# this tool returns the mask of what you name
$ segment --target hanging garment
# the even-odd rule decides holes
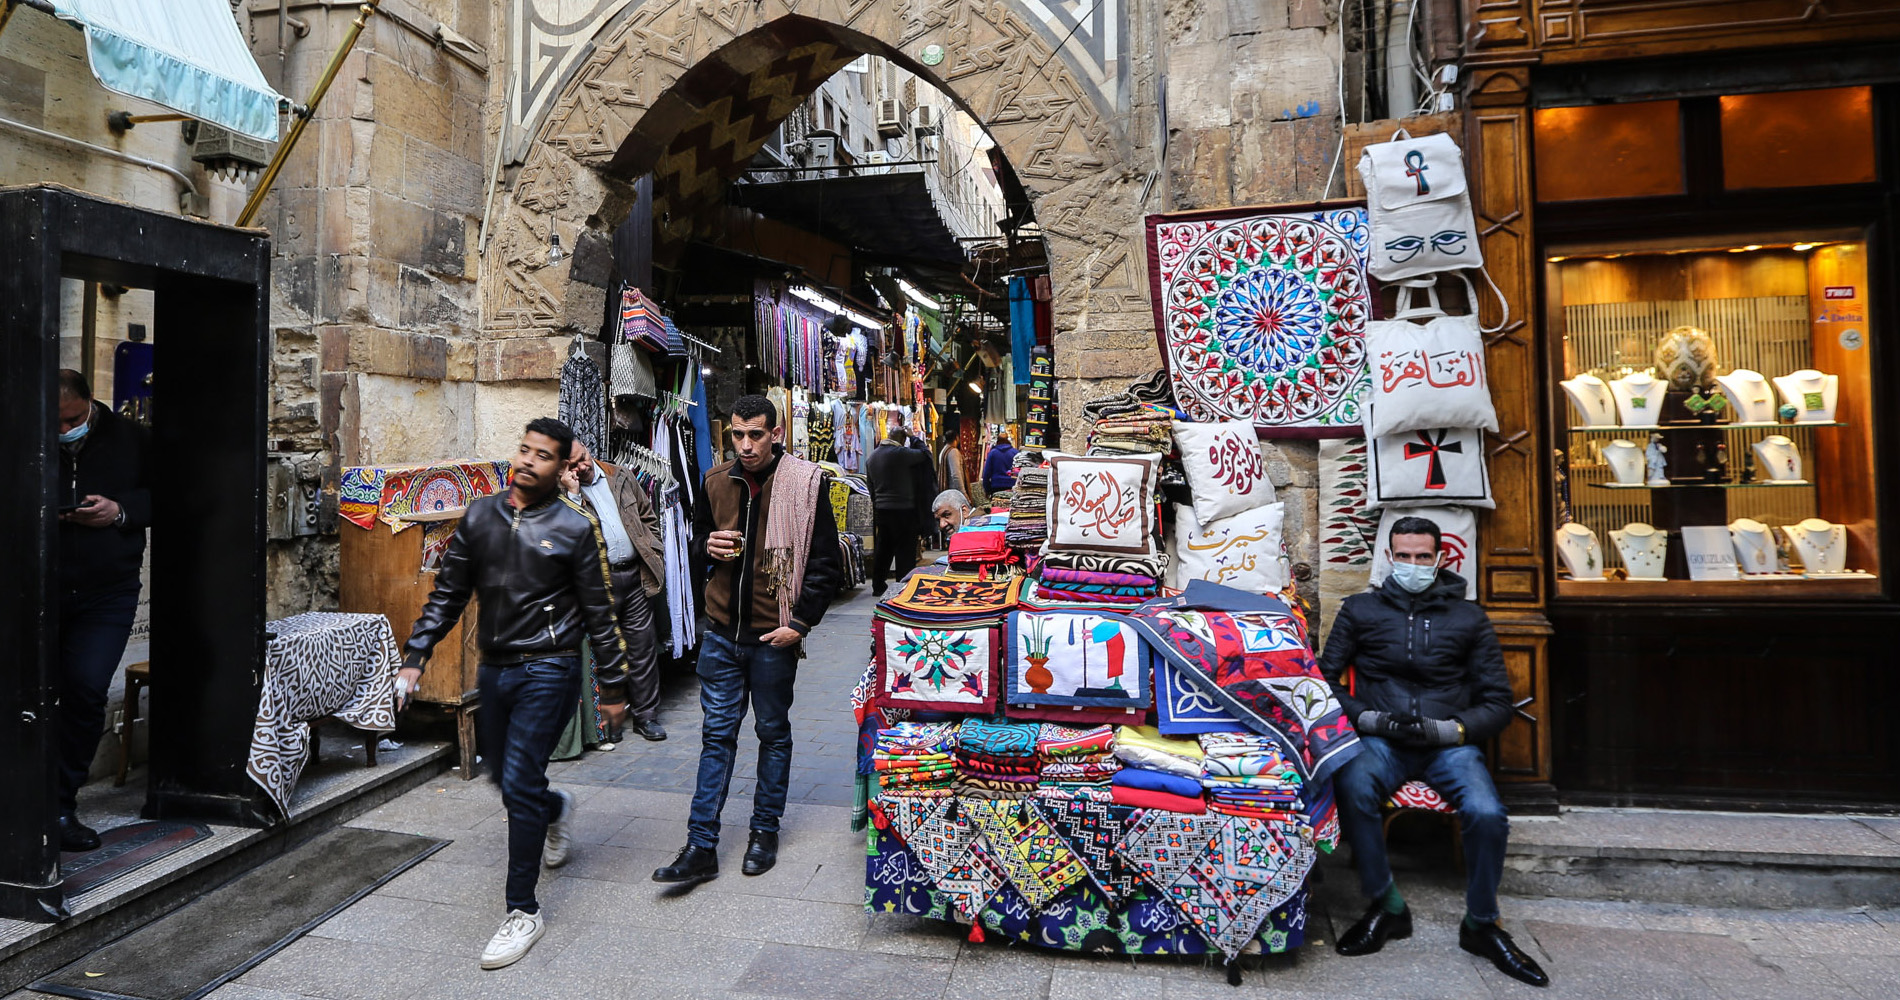
[[[585,352],[580,338],[576,338],[572,353],[561,369],[558,410],[559,417],[573,429],[577,438],[593,453],[605,454],[608,441],[605,385],[599,368]]]
[[[1011,358],[1014,367],[1013,385],[1028,385],[1030,369],[1030,352],[1036,344],[1036,328],[1035,303],[1030,282],[1026,277],[1018,276],[1008,279],[1008,293],[1010,320]]]

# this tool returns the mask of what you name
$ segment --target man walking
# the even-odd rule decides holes
[[[1544,971],[1500,928],[1498,899],[1509,821],[1477,745],[1496,737],[1511,720],[1512,694],[1495,631],[1483,610],[1465,598],[1467,581],[1442,567],[1441,531],[1432,520],[1409,515],[1394,522],[1387,543],[1393,572],[1378,588],[1344,599],[1329,634],[1320,666],[1361,737],[1362,750],[1333,777],[1342,831],[1351,845],[1362,891],[1371,902],[1361,919],[1339,937],[1335,950],[1348,957],[1369,954],[1412,932],[1412,916],[1394,881],[1384,844],[1382,810],[1390,795],[1408,780],[1423,778],[1458,810],[1465,856],[1467,909],[1458,933],[1462,949],[1490,960],[1501,972],[1534,986],[1549,985]],[[1341,680],[1347,667],[1355,668],[1356,684],[1350,692]]]
[[[686,843],[673,863],[652,873],[656,883],[694,883],[717,877],[720,822],[736,757],[738,730],[750,703],[759,744],[757,787],[742,870],[745,875],[762,875],[776,864],[779,827],[788,791],[792,746],[789,716],[802,640],[823,616],[842,581],[842,559],[835,520],[828,506],[828,482],[819,465],[783,453],[783,431],[776,408],[762,395],[743,395],[734,402],[729,429],[738,458],[709,470],[698,500],[690,552],[696,581],[705,580],[702,613],[709,625],[698,654],[703,742]]]
[[[652,602],[664,589],[664,564],[659,517],[646,493],[632,474],[595,462],[584,443],[576,440],[573,470],[584,498],[600,520],[611,566],[613,595],[619,601],[616,616],[627,645],[627,721],[630,728],[648,741],[664,741],[668,736],[657,717],[661,701],[658,632],[652,612]]]
[[[874,596],[883,597],[889,579],[902,580],[916,565],[920,532],[919,464],[929,464],[928,455],[907,447],[908,433],[900,426],[894,426],[872,452],[866,463],[874,510],[874,550],[871,576]]]
[[[477,643],[480,651],[478,731],[483,755],[500,787],[508,821],[507,917],[482,954],[483,969],[499,969],[520,960],[544,933],[545,925],[535,893],[541,863],[556,868],[568,860],[575,805],[569,793],[549,788],[546,770],[549,757],[577,708],[580,694],[580,643],[591,639],[603,711],[615,727],[624,718],[626,646],[616,622],[610,563],[599,522],[584,506],[560,491],[560,477],[573,456],[574,434],[566,424],[548,417],[529,422],[512,462],[512,485],[508,492],[476,499],[469,506],[443,556],[433,590],[408,640],[397,685],[405,700],[413,693],[432,650],[458,622],[471,596],[479,596]]]
[[[94,401],[87,379],[78,371],[64,368],[57,373],[60,477],[58,613],[59,676],[57,728],[60,850],[72,853],[100,848],[100,837],[77,818],[77,799],[98,750],[103,730],[110,683],[124,654],[137,611],[146,529],[152,521],[146,429]]]

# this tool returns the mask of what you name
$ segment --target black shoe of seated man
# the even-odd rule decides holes
[[[1375,902],[1358,921],[1345,932],[1336,943],[1336,952],[1346,956],[1362,956],[1380,951],[1388,940],[1409,938],[1414,930],[1409,906],[1394,915]]]
[[[673,864],[655,870],[651,880],[661,883],[688,883],[705,881],[716,877],[718,873],[718,859],[715,849],[689,845],[680,851]]]
[[[1549,977],[1533,959],[1516,945],[1510,935],[1495,922],[1482,925],[1475,930],[1469,923],[1461,923],[1459,935],[1460,948],[1468,952],[1490,960],[1498,970],[1511,977],[1533,986],[1544,987],[1549,985]]]
[[[669,737],[662,724],[656,719],[649,720],[631,720],[628,724],[628,729],[649,741],[664,741]]]
[[[779,843],[779,834],[759,831],[753,831],[750,836],[748,846],[742,861],[742,874],[749,876],[762,875],[776,865]]]
[[[58,824],[61,851],[75,853],[97,850],[102,842],[97,832],[85,826],[73,814],[60,817]]]

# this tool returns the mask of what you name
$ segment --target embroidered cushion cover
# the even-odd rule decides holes
[[[1476,574],[1470,571],[1470,556],[1476,549],[1476,517],[1469,509],[1461,507],[1417,507],[1383,510],[1368,582],[1377,587],[1390,575],[1391,567],[1388,542],[1392,525],[1403,516],[1418,516],[1427,518],[1439,526],[1441,533],[1440,545],[1444,558],[1443,567],[1467,580],[1467,599],[1477,600]]]
[[[1083,705],[1121,708],[1144,707],[1150,704],[1151,653],[1131,622],[1122,615],[1069,611],[1034,612],[1020,611],[1009,616],[1009,705]]]
[[[1267,478],[1265,464],[1255,429],[1249,420],[1198,424],[1179,422],[1173,424],[1174,436],[1193,498],[1193,507],[1198,520],[1207,523],[1273,502],[1276,490]]]
[[[876,703],[881,707],[973,712],[988,712],[996,706],[997,627],[989,626],[974,627],[949,624],[899,622],[875,618],[872,623],[874,652],[880,679]]]
[[[1276,502],[1207,524],[1200,524],[1192,507],[1176,505],[1176,529],[1169,541],[1170,586],[1183,587],[1189,580],[1206,580],[1239,590],[1255,593],[1278,593],[1288,582],[1282,531],[1285,503]]]
[[[1086,552],[1114,555],[1150,556],[1154,554],[1154,495],[1160,455],[1139,454],[1110,457],[1057,456],[1051,459],[1050,486],[1047,503],[1048,539],[1046,551]]]
[[[1483,260],[1475,234],[1474,220],[1460,149],[1449,135],[1441,133],[1370,145],[1363,153],[1358,167],[1367,192],[1371,240],[1369,271],[1373,277],[1388,282],[1443,270],[1483,267]]]
[[[1489,483],[1482,432],[1474,428],[1436,429],[1405,432],[1373,440],[1369,449],[1369,498],[1366,507],[1416,507],[1452,504],[1486,508],[1495,507]]]
[[[1422,325],[1408,320],[1385,320],[1368,323],[1366,341],[1371,368],[1371,394],[1367,404],[1366,435],[1376,438],[1401,432],[1443,427],[1474,427],[1494,432],[1499,428],[1485,373],[1483,340],[1476,316],[1439,316]]]

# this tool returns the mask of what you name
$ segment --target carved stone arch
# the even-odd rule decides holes
[[[484,267],[484,356],[486,378],[551,378],[560,361],[559,339],[599,324],[608,277],[606,236],[630,210],[629,179],[659,167],[676,178],[682,206],[709,193],[753,154],[771,127],[832,73],[863,52],[889,57],[947,93],[989,129],[1031,194],[1051,255],[1058,337],[1085,335],[1090,357],[1058,358],[1058,374],[1070,378],[1137,374],[1155,365],[1138,202],[1153,164],[1136,162],[1122,123],[1091,83],[1057,52],[1042,27],[1014,0],[647,0],[599,31],[593,49],[552,104],[498,212]],[[946,57],[932,68],[916,56],[934,44]],[[573,252],[548,264],[551,235]]]

